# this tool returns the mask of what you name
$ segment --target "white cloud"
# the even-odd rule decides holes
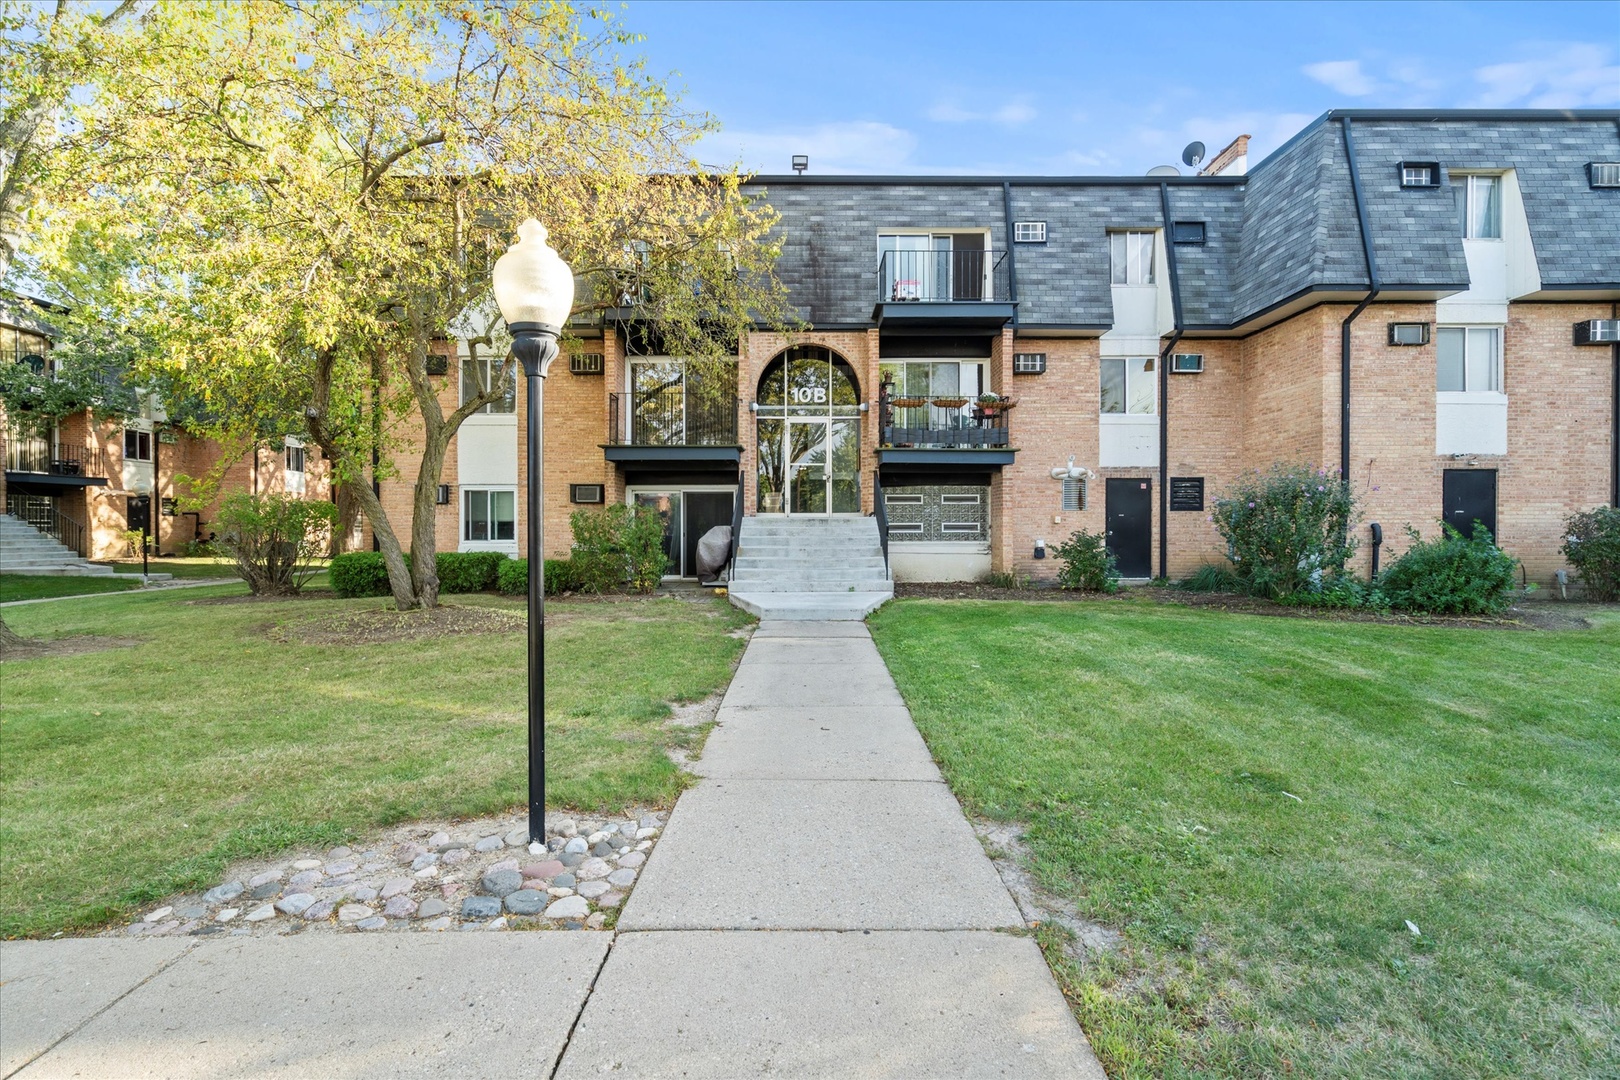
[[[1309,77],[1344,95],[1355,97],[1371,95],[1378,87],[1377,83],[1363,71],[1359,60],[1335,60],[1305,65],[1301,70]]]
[[[807,128],[762,132],[724,130],[705,139],[698,150],[701,161],[740,161],[746,169],[772,173],[788,173],[794,154],[808,154],[812,173],[860,173],[905,171],[910,168],[910,158],[918,143],[915,134],[890,124],[873,121],[846,121],[826,123]]]
[[[1483,87],[1475,101],[1479,106],[1490,108],[1517,106],[1537,108],[1571,108],[1620,104],[1620,67],[1611,51],[1594,45],[1571,43],[1548,47],[1539,57],[1484,66],[1474,70],[1474,78]]]
[[[954,101],[941,101],[932,106],[926,114],[929,119],[937,122],[956,123],[989,121],[1007,126],[1017,126],[1028,122],[1037,116],[1036,110],[1026,97],[1018,97],[994,109],[972,110],[964,108]]]

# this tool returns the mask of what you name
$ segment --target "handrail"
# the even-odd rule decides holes
[[[104,450],[98,447],[54,443],[43,438],[25,438],[12,440],[0,439],[0,453],[7,471],[49,475],[104,478],[108,475]]]
[[[739,546],[740,530],[744,514],[745,490],[745,474],[739,469],[733,512],[727,572],[729,582],[735,575],[735,562]]]
[[[874,470],[874,516],[879,534],[879,538],[885,566],[885,578],[891,578],[889,555],[889,524],[881,478],[881,470]]]
[[[31,495],[7,491],[5,512],[56,540],[83,558],[88,558],[87,531],[84,524],[60,512],[54,499],[47,496]]]
[[[609,445],[662,446],[729,446],[738,444],[738,396],[734,393],[709,396],[687,392],[682,386],[656,391],[609,394]]]
[[[972,394],[907,395],[889,393],[886,385],[879,390],[880,445],[890,447],[898,445],[953,448],[962,447],[994,448],[1010,446],[1007,413],[1014,405],[1010,402],[982,406]]]
[[[924,302],[931,303],[1009,301],[1010,285],[1007,269],[1007,252],[981,249],[882,251],[878,268],[878,299],[879,303],[900,302]]]

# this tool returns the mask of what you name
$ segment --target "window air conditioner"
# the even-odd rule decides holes
[[[570,489],[570,498],[572,503],[579,504],[602,504],[604,500],[604,485],[598,484],[571,484]]]
[[[1175,354],[1172,358],[1171,373],[1201,373],[1204,369],[1204,359],[1202,354]]]
[[[1430,323],[1388,323],[1389,346],[1420,346],[1428,344],[1430,340]]]
[[[1574,324],[1574,345],[1600,345],[1620,343],[1620,319],[1593,319]]]
[[[441,484],[437,486],[436,498],[435,500],[437,505],[449,505],[450,501],[450,485],[446,484]]]

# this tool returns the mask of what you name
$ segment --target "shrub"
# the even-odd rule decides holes
[[[525,596],[528,588],[528,559],[507,559],[499,564],[497,571],[497,589],[505,595]],[[573,568],[568,560],[544,560],[544,591],[546,595],[557,595],[574,589]]]
[[[1391,606],[1387,597],[1379,586],[1348,576],[1329,578],[1319,590],[1291,594],[1280,599],[1282,603],[1329,609],[1362,609],[1386,612]]]
[[[236,561],[238,572],[255,596],[296,593],[320,568],[317,561],[324,555],[332,526],[336,523],[336,507],[330,502],[305,500],[279,493],[256,495],[237,493],[225,498],[217,519],[221,529],[218,544]]]
[[[1116,559],[1107,549],[1104,535],[1078,530],[1054,549],[1060,564],[1058,582],[1060,589],[1111,592],[1117,591],[1119,578]]]
[[[1326,580],[1343,575],[1343,569],[1357,546],[1348,529],[1355,517],[1355,498],[1336,474],[1306,466],[1278,464],[1265,474],[1256,473],[1238,480],[1215,500],[1211,519],[1227,543],[1235,574],[1246,592],[1274,598],[1299,593],[1319,591]]]
[[[334,591],[338,596],[348,598],[392,595],[384,556],[379,552],[353,552],[332,557],[329,567],[329,580]]]
[[[544,583],[544,591],[546,595],[555,595],[575,590],[577,586],[574,567],[569,560],[546,560],[543,565]],[[525,576],[524,583],[525,591],[527,586]]]
[[[1244,584],[1230,568],[1208,563],[1175,584],[1175,588],[1185,591],[1203,593],[1239,593],[1244,591]]]
[[[435,568],[439,580],[441,594],[484,592],[496,588],[499,569],[503,562],[509,561],[507,556],[500,552],[446,552],[435,554]]]
[[[1561,550],[1575,568],[1586,591],[1591,599],[1607,602],[1620,600],[1620,508],[1600,507],[1593,510],[1573,515],[1565,521],[1565,541]]]
[[[642,593],[653,593],[659,586],[668,563],[663,547],[665,530],[664,518],[652,507],[631,507],[622,532],[623,548],[627,558],[630,588]]]
[[[655,591],[667,565],[667,559],[663,551],[664,521],[655,509],[616,505],[576,511],[569,517],[574,539],[570,563],[573,586],[583,591],[599,593],[612,590],[628,579],[632,588],[644,592]]]
[[[1031,575],[1019,573],[1016,569],[1006,571],[991,571],[984,580],[991,587],[1010,590],[1017,590],[1029,588],[1032,583]]]
[[[1515,559],[1498,549],[1486,529],[1476,524],[1472,538],[1465,538],[1449,524],[1442,523],[1442,536],[1426,542],[1415,529],[1407,529],[1414,544],[1379,578],[1378,589],[1395,609],[1442,614],[1495,614],[1509,604],[1509,591],[1513,588],[1518,564]]]

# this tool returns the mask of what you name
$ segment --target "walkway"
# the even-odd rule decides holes
[[[5,943],[0,954],[0,1077],[85,1076],[326,1076],[739,1077],[1104,1077],[1032,939],[1015,933],[1021,916],[936,769],[863,623],[766,622],[755,632],[697,766],[703,782],[682,796],[618,923],[618,933],[390,934],[219,940],[88,940]]]

